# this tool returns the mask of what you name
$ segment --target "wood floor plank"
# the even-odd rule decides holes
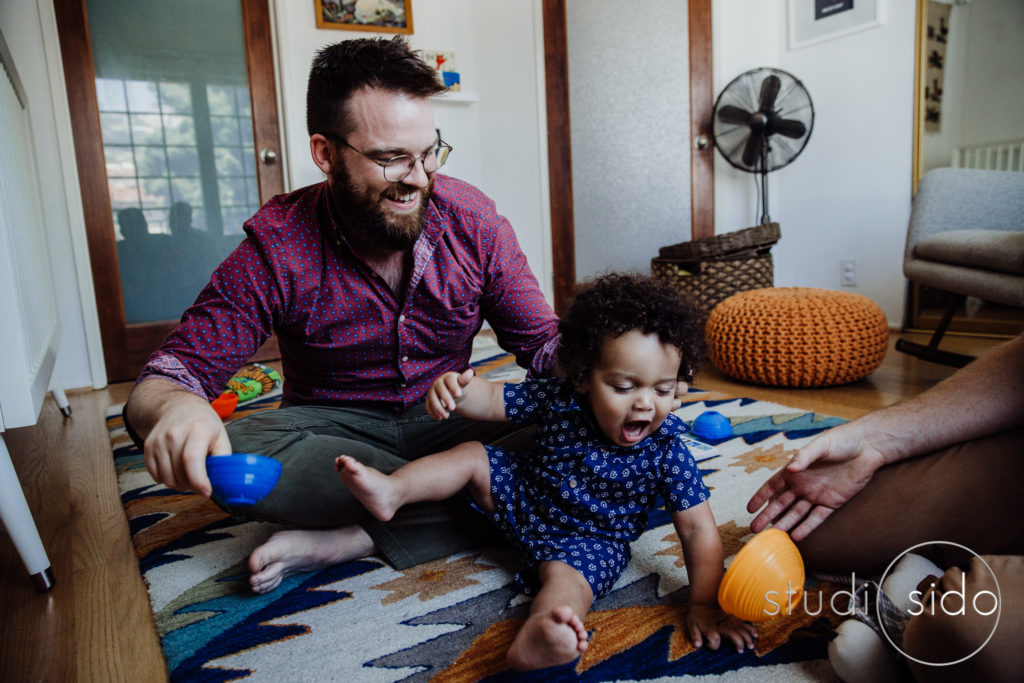
[[[38,425],[10,432],[8,440],[14,463],[57,577],[54,589],[48,594],[35,593],[8,537],[0,545],[3,590],[0,594],[1,628],[0,681],[160,681],[168,679],[147,596],[129,539],[127,523],[120,500],[103,413],[113,400],[127,396],[127,388],[113,391],[68,393],[73,415],[65,420],[49,399],[43,407]]]
[[[54,574],[55,588],[46,594],[36,592],[10,538],[4,534],[2,554],[10,560],[3,563],[3,598],[0,602],[0,620],[4,631],[0,646],[0,680],[74,680],[74,604],[75,586],[72,563],[66,560],[74,551],[75,544],[68,532],[71,508],[68,498],[68,476],[62,460],[55,456],[54,431],[38,425],[9,431],[3,434]],[[47,420],[56,408],[49,399],[42,408],[41,419]],[[53,647],[69,648],[55,657]]]

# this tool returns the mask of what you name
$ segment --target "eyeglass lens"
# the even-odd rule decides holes
[[[412,172],[418,158],[408,155],[403,155],[390,160],[387,165],[383,167],[385,179],[389,182],[400,182]],[[441,144],[424,154],[422,163],[426,173],[433,173],[443,166],[449,155],[451,148],[446,145]]]

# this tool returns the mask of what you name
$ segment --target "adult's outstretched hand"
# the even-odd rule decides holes
[[[874,474],[887,460],[882,453],[869,444],[858,423],[847,423],[831,429],[800,449],[787,465],[772,475],[753,495],[747,505],[748,512],[760,511],[751,523],[751,531],[758,532],[771,524],[784,531],[791,532],[792,540],[799,541],[806,537],[830,515],[865,487]]]

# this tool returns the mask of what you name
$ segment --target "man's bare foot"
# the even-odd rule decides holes
[[[517,670],[533,670],[567,663],[574,660],[584,652],[588,645],[588,634],[579,618],[569,606],[561,606],[550,611],[531,615],[517,634],[507,655],[510,665]]]
[[[253,592],[262,594],[274,590],[284,578],[296,573],[315,570],[375,553],[376,546],[368,534],[358,524],[334,529],[320,530],[285,530],[274,533],[267,541],[252,552],[249,559],[249,566],[251,573],[250,582]]]
[[[371,515],[382,521],[390,521],[401,504],[395,497],[395,488],[389,477],[375,469],[367,467],[350,456],[342,455],[335,459],[335,466],[343,483],[363,505]]]

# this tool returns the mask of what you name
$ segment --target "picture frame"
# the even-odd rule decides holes
[[[882,0],[788,0],[788,20],[789,50],[795,50],[882,25]]]
[[[385,33],[413,34],[413,24],[411,0],[314,0],[315,4],[317,28],[328,29],[366,31]]]

